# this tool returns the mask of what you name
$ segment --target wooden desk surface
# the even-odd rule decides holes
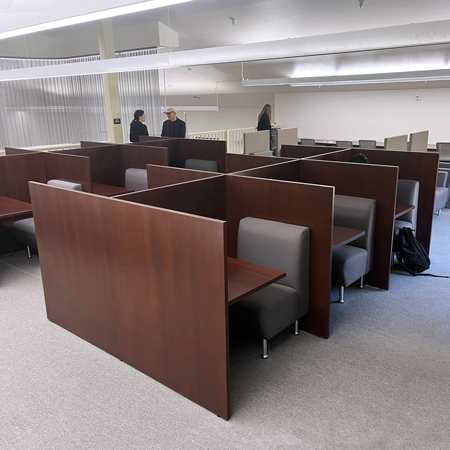
[[[415,207],[414,205],[401,204],[396,204],[395,215],[394,217],[395,219],[416,208]]]
[[[233,258],[228,257],[228,304],[231,305],[253,293],[273,283],[286,276],[285,272],[250,263]]]
[[[134,191],[126,188],[108,185],[103,184],[99,183],[92,183],[92,193],[99,195],[106,196],[108,197],[122,194],[134,192]]]
[[[8,197],[0,196],[0,221],[10,220],[15,219],[20,219],[32,216],[32,207],[30,203],[25,202],[14,199]]]
[[[365,235],[365,231],[342,227],[338,226],[333,226],[333,245],[332,250],[335,250]]]

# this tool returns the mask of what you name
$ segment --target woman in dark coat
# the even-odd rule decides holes
[[[130,142],[139,142],[139,136],[149,136],[148,132],[147,127],[143,122],[145,122],[146,116],[143,110],[136,110],[134,114],[134,119],[130,125]]]
[[[272,123],[271,120],[271,107],[269,104],[265,104],[263,108],[258,117],[258,120],[257,131],[271,130]],[[271,138],[271,134],[269,140],[270,150],[274,149],[273,148],[272,137]]]

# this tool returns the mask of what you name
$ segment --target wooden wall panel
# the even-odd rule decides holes
[[[428,253],[430,250],[434,205],[435,193],[439,160],[439,155],[435,152],[410,152],[386,150],[363,150],[371,164],[379,164],[390,165],[399,167],[399,171],[398,178],[403,179],[417,180],[420,184],[419,193],[419,202],[417,216],[417,227],[416,236]]]
[[[169,152],[169,165],[173,167],[182,167],[180,161],[180,139],[174,138],[160,138],[154,139],[154,137],[145,137],[141,136],[141,142],[132,144],[129,145],[146,146],[152,146],[163,147],[168,148]]]
[[[213,220],[53,187],[32,183],[31,190],[48,319],[93,344],[225,419],[230,417],[228,381],[228,311],[226,273],[225,222]]]
[[[121,150],[122,170],[124,174],[127,168],[133,168],[146,169],[147,164],[166,166],[169,166],[169,153],[167,147],[156,147],[132,145],[121,145]]]
[[[20,154],[0,157],[0,195],[12,198],[26,202],[30,202],[30,196],[28,184],[29,181],[34,181],[46,183],[46,178],[43,157],[43,153],[33,152],[34,153]]]
[[[107,146],[116,145],[118,144],[103,142],[84,141],[80,141],[80,144],[81,148],[88,147],[92,147]]]
[[[275,180],[287,181],[300,182],[300,160],[291,160],[286,162],[242,171],[243,172],[235,172],[238,174],[243,176],[247,176],[257,178],[263,178]]]
[[[293,145],[281,145],[280,156],[284,157],[299,158],[303,158],[318,155],[325,153],[329,153],[335,151],[343,149],[339,147],[339,148],[327,146],[315,146]]]
[[[225,161],[226,173],[231,173],[245,170],[264,166],[278,163],[291,160],[289,158],[271,157],[253,156],[249,155],[239,154],[226,153],[225,157]]]
[[[46,177],[46,181],[53,179],[56,179],[73,182],[82,184],[84,192],[92,192],[92,185],[90,165],[90,158],[76,155],[64,154],[53,152],[45,152],[43,156]]]
[[[147,164],[146,169],[147,167],[148,188],[150,189],[170,185],[199,179],[215,177],[220,175],[216,173],[210,173],[203,171],[170,167],[160,166]]]
[[[325,338],[329,338],[331,254],[334,188],[297,183],[281,182],[272,180],[252,178],[234,175],[226,175],[228,251],[228,255],[236,257],[238,225],[241,219],[248,216],[310,227],[311,232],[310,255],[310,301],[309,310],[303,328],[307,331]]]
[[[351,158],[355,154],[361,153],[361,151],[356,151],[353,149],[345,149],[331,152],[309,157],[306,159],[319,160],[333,161],[344,162],[350,162]]]
[[[168,186],[116,196],[117,199],[144,204],[186,213],[222,220],[226,220],[225,181],[225,176],[216,173],[214,177]]]
[[[225,169],[226,141],[207,140],[187,139],[179,139],[180,153],[179,167],[185,167],[185,161],[188,159],[199,159],[217,161],[218,171],[220,173],[225,173]]]
[[[365,283],[383,289],[389,289],[393,230],[397,185],[398,167],[388,166],[377,166],[369,164],[339,163],[335,162],[308,160],[300,160],[300,180],[307,183],[312,183],[335,186],[335,194],[375,199],[377,204],[375,234],[374,241],[374,250],[373,269],[364,277]]]
[[[5,153],[8,157],[9,155],[24,154],[34,153],[36,152],[32,150],[15,148],[5,147]]]

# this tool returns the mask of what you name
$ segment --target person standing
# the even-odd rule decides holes
[[[271,126],[272,128],[273,124],[271,121],[271,105],[267,104],[263,106],[263,108],[258,117],[258,120],[257,131],[260,131],[269,130],[269,140],[270,150],[274,149],[273,148],[273,145],[271,133]]]
[[[148,136],[149,134],[146,125],[142,122],[145,122],[146,116],[143,110],[136,110],[134,114],[134,120],[130,124],[130,142],[139,142],[139,136]]]
[[[186,126],[185,122],[178,118],[177,117],[177,113],[175,108],[170,107],[165,110],[165,114],[167,115],[168,120],[164,121],[161,136],[164,137],[173,137],[184,138],[186,134]]]

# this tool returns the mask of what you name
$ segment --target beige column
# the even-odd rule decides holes
[[[119,98],[118,79],[117,74],[103,74],[103,84],[107,124],[108,137],[111,142],[116,143],[123,143],[123,138],[121,120],[120,102]],[[100,55],[101,59],[108,59],[115,58],[115,53],[113,32],[111,19],[106,19],[98,22],[98,36]]]

